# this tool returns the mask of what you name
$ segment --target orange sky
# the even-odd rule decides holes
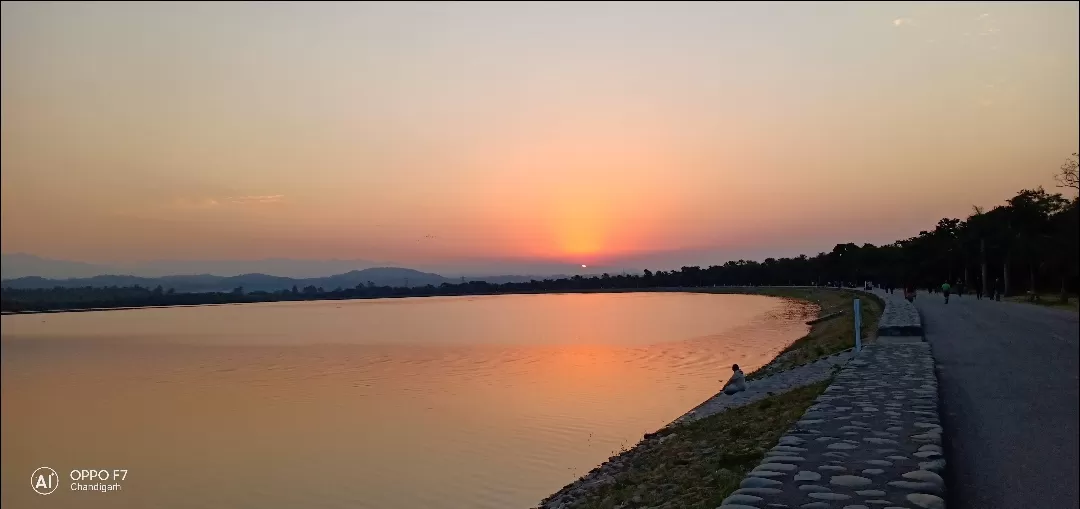
[[[884,242],[915,234],[945,216],[966,216],[972,204],[994,205],[1023,187],[1053,186],[1052,175],[1080,138],[1076,3],[913,4],[601,3],[572,4],[126,3],[48,4],[4,2],[2,9],[2,251],[110,263],[153,259],[360,258],[426,265],[470,259],[529,260],[574,264],[639,258],[655,264],[720,263],[732,257],[815,253],[841,241]]]

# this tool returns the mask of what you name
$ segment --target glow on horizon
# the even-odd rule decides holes
[[[885,242],[915,234],[945,216],[966,216],[973,204],[994,206],[1021,188],[1053,187],[1052,174],[1080,139],[1077,5],[1068,3],[953,3],[769,4],[739,3],[276,3],[2,3],[2,229],[2,251],[99,262],[157,259],[356,258],[451,265],[471,260],[513,260],[603,266],[635,259],[670,265],[745,256],[811,254],[841,241]]]

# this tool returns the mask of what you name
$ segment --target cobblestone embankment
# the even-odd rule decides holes
[[[937,382],[929,344],[913,339],[909,342],[889,342],[869,345],[836,376],[835,380],[761,462],[742,482],[739,489],[724,501],[723,509],[779,508],[828,509],[853,509],[879,507],[944,509],[943,473],[945,466],[941,442],[942,430],[939,419]]]

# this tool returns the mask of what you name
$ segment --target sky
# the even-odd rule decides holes
[[[915,235],[943,217],[967,217],[973,204],[994,206],[1024,188],[1053,187],[1053,173],[1079,145],[1078,3],[677,3],[284,3],[88,3],[2,3],[2,201],[2,251],[97,263],[132,263],[151,260],[361,259],[443,270],[499,265],[501,271],[586,264],[659,268],[826,251],[839,242],[884,243]]]

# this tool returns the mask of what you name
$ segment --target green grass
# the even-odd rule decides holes
[[[715,508],[736,489],[749,470],[758,464],[765,454],[807,409],[816,397],[828,386],[829,381],[823,381],[692,422],[663,429],[633,449],[619,455],[622,465],[613,476],[613,482],[588,488],[575,507],[587,509],[612,509],[622,504],[632,503],[634,507],[655,506],[692,509]]]
[[[768,372],[783,371],[854,347],[854,332],[853,299],[861,299],[862,335],[864,343],[872,342],[876,337],[877,323],[884,306],[880,298],[847,290],[812,288],[759,287],[755,288],[708,288],[708,293],[732,293],[755,294],[785,298],[812,303],[821,309],[817,315],[823,315],[842,309],[845,314],[813,325],[809,333],[791,344],[780,353],[776,361],[748,375],[750,380],[764,377]],[[807,315],[806,320],[815,317]]]
[[[1028,304],[1033,304],[1051,308],[1062,309],[1080,313],[1080,299],[1073,295],[1068,296],[1066,302],[1062,302],[1059,294],[1055,294],[1039,293],[1038,300],[1034,302],[1030,301],[1027,295],[1023,295],[1007,297],[1004,299],[1012,302],[1016,302]]]

